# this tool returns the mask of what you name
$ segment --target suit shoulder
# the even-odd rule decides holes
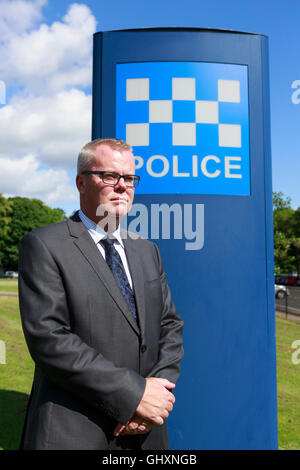
[[[159,250],[157,244],[154,242],[150,240],[141,238],[138,238],[136,242],[142,244],[140,245],[146,248],[151,249],[156,251]]]
[[[36,237],[44,241],[53,238],[66,238],[64,237],[68,234],[68,230],[67,221],[65,220],[60,222],[59,222],[40,227],[37,228],[27,233],[23,236],[22,240],[27,238]]]
[[[125,238],[131,242],[132,242],[136,249],[140,251],[147,252],[151,252],[154,256],[159,258],[160,256],[160,252],[158,247],[156,243],[150,240],[143,238],[140,236],[132,232],[122,230],[122,238]]]
[[[121,237],[124,239],[128,239],[134,242],[135,243],[150,247],[156,246],[157,245],[153,242],[149,240],[144,238],[137,234],[133,232],[128,231],[123,229],[121,229]]]

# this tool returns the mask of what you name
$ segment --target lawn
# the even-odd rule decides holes
[[[0,340],[5,342],[6,348],[6,364],[0,364],[0,449],[18,449],[27,401],[30,391],[33,374],[33,364],[26,347],[21,327],[17,297],[10,297],[0,296]]]
[[[21,327],[17,297],[0,296],[0,339],[6,343],[6,364],[0,364],[0,448],[9,450],[18,449],[27,401],[31,386],[33,374],[33,364],[26,347]],[[289,450],[300,449],[300,402],[299,398],[300,382],[300,365],[293,364],[291,358],[294,351],[291,346],[295,340],[300,340],[300,323],[291,322],[281,318],[276,318],[277,352],[278,430],[279,438],[279,449]]]
[[[13,292],[17,293],[18,291],[18,279],[0,279],[0,293],[3,292]]]
[[[296,340],[300,340],[300,323],[285,320],[277,317],[276,322],[277,354],[277,385],[278,407],[278,422],[279,448],[285,450],[300,449],[300,402],[299,398],[300,384],[300,364],[293,364],[292,359],[292,355],[296,350],[291,347],[292,343]],[[300,357],[300,354],[298,354],[298,361]]]

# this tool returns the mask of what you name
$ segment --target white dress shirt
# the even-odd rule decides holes
[[[91,220],[83,213],[81,209],[79,211],[79,217],[97,246],[100,252],[105,260],[105,250],[103,246],[100,242],[103,238],[107,236],[107,234],[101,227]],[[111,233],[112,236],[115,237],[116,241],[114,244],[115,249],[117,250],[121,258],[128,280],[131,287],[133,289],[132,281],[126,256],[123,241],[120,234],[120,224],[115,232]]]

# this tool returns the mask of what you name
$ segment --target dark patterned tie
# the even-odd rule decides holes
[[[137,322],[137,318],[135,300],[133,292],[131,288],[120,256],[118,252],[114,246],[115,238],[105,238],[100,241],[105,250],[105,255],[106,261],[111,270],[120,289],[123,295],[136,322]]]

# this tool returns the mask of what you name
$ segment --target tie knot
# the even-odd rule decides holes
[[[112,247],[115,241],[116,241],[115,237],[106,237],[102,239],[101,242],[104,246],[105,248],[105,246]]]

